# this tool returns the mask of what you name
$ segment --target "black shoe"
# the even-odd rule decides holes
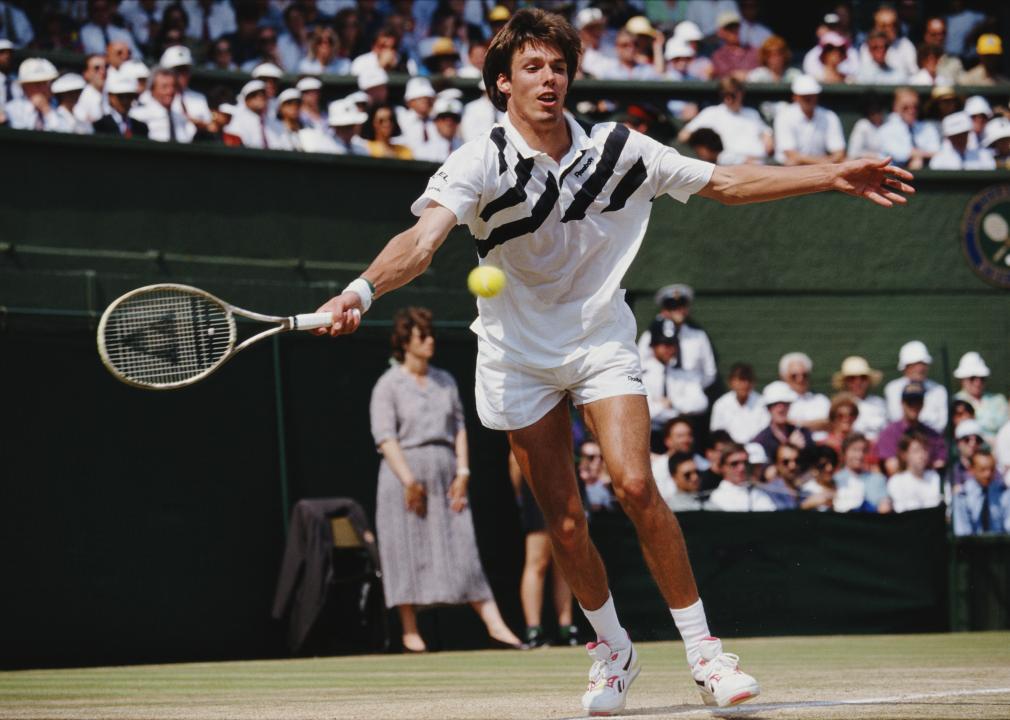
[[[558,644],[562,645],[575,646],[579,645],[580,643],[578,636],[578,627],[575,625],[569,625],[567,626],[560,626],[558,630]]]
[[[525,634],[525,644],[530,648],[541,647],[547,645],[547,638],[541,626],[533,626],[531,627],[527,627]]]

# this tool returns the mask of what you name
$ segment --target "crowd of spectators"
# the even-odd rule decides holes
[[[832,397],[811,390],[812,360],[803,352],[788,352],[779,359],[778,376],[758,391],[754,367],[741,361],[728,368],[728,392],[717,393],[714,353],[706,332],[691,322],[692,288],[678,283],[658,291],[659,312],[640,341],[648,403],[653,420],[653,472],[659,492],[672,510],[747,511],[804,510],[887,513],[946,506],[955,534],[1010,533],[1010,493],[1005,480],[1010,472],[1010,418],[1006,396],[986,390],[991,371],[979,352],[964,352],[950,380],[959,389],[949,398],[946,386],[928,378],[933,361],[927,345],[917,339],[897,349],[896,376],[881,387],[885,375],[860,356],[846,357],[832,376]],[[606,477],[592,479],[593,510],[607,510],[614,506],[605,500]]]
[[[55,0],[30,4],[0,0],[0,125],[44,131],[113,134],[168,142],[208,142],[245,147],[442,161],[457,146],[489,128],[500,116],[485,94],[467,104],[454,86],[436,91],[445,78],[479,78],[489,41],[522,2],[515,0]],[[679,130],[678,139],[702,158],[725,164],[775,162],[786,165],[831,162],[848,157],[892,157],[907,168],[976,169],[1010,167],[1010,112],[978,95],[963,97],[956,86],[1005,85],[1003,46],[996,19],[954,0],[946,13],[923,18],[919,3],[880,4],[867,28],[854,27],[850,3],[838,3],[810,32],[808,47],[791,47],[763,21],[758,0],[555,0],[544,4],[567,16],[580,33],[584,49],[579,75],[602,80],[647,80],[670,83],[667,108],[584,101],[576,109],[592,118],[616,117],[635,129],[648,131],[664,113]],[[883,95],[868,97],[864,114],[846,140],[838,115],[818,102],[824,86],[846,83],[885,86]],[[210,80],[206,95],[190,87],[194,67],[247,73],[248,79],[237,95]],[[747,83],[787,83],[793,101],[746,106]],[[677,99],[676,82],[718,80],[717,98],[707,107]],[[324,104],[322,75],[354,75],[358,91]],[[64,72],[32,50],[82,53],[84,73]],[[389,73],[410,74],[402,106],[390,103]],[[932,88],[925,108],[918,106],[925,87]],[[15,67],[14,50],[24,57]]]

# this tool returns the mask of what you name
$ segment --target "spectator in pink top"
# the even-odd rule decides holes
[[[742,46],[740,39],[740,28],[741,18],[736,12],[728,11],[719,15],[717,22],[717,35],[723,44],[712,54],[712,61],[714,68],[714,77],[719,78],[730,76],[745,80],[748,72],[758,66],[759,62],[757,49]]]

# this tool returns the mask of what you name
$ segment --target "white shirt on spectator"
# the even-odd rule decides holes
[[[679,494],[686,495],[678,490],[670,472],[669,466],[670,454],[652,455],[650,460],[652,473],[659,491],[664,500],[673,509],[674,498]],[[709,469],[710,465],[702,456],[695,454],[694,461],[697,468],[700,472]]]
[[[680,368],[699,374],[704,388],[707,388],[716,380],[717,370],[713,349],[707,333],[701,329],[685,323],[678,329],[678,337],[680,348]],[[641,334],[638,344],[640,355],[643,361],[653,355],[651,348],[651,333],[647,330]]]
[[[459,148],[462,144],[458,134],[450,140],[444,137],[433,127],[428,137],[428,141],[422,144],[415,149],[411,148],[415,160],[431,161],[441,163],[445,161],[453,151]]]
[[[975,147],[966,149],[964,155],[959,154],[948,138],[944,138],[940,151],[930,159],[929,166],[930,170],[994,170],[996,166],[992,153],[987,149]]]
[[[324,74],[343,75],[349,74],[350,66],[350,61],[346,58],[337,57],[330,61],[328,65],[324,67],[318,59],[307,57],[298,62],[297,73],[305,75],[320,75]]]
[[[650,356],[642,361],[642,380],[646,390],[649,409],[654,426],[661,426],[667,421],[680,415],[704,413],[708,406],[708,401],[701,384],[701,376],[695,372],[665,365],[650,352]],[[669,400],[670,408],[664,402]]]
[[[329,154],[339,154],[338,146],[332,138],[320,130],[309,127],[303,127],[296,131],[292,131],[279,122],[267,126],[267,140],[269,148],[301,152]]]
[[[879,65],[871,59],[869,62],[861,63],[855,78],[856,83],[867,84],[890,85],[905,83],[908,75],[900,69],[888,63],[884,66]]]
[[[894,512],[898,513],[935,507],[942,502],[941,479],[935,470],[927,469],[921,479],[906,471],[895,474],[887,482],[887,492],[892,502]]]
[[[711,431],[722,430],[727,431],[736,443],[743,444],[748,443],[769,424],[770,417],[759,393],[751,391],[745,403],[741,406],[735,392],[731,391],[724,394],[713,403],[710,425]]]
[[[0,25],[0,39],[10,40],[14,47],[20,49],[31,43],[34,38],[34,32],[31,22],[23,10],[9,2],[0,1],[0,17],[3,21]]]
[[[998,470],[1004,478],[1010,477],[1010,422],[1007,422],[1001,427],[996,436],[993,448],[993,453],[996,460]]]
[[[662,75],[658,74],[652,65],[641,63],[628,67],[616,61],[602,70],[603,74],[597,75],[597,79],[630,81],[635,80],[658,80],[662,79]]]
[[[277,43],[277,53],[283,70],[288,73],[295,73],[301,60],[306,57],[306,49],[302,47],[296,39],[289,32],[283,32],[278,36]]]
[[[437,133],[432,117],[424,118],[412,109],[402,106],[395,106],[396,119],[401,132],[401,143],[408,146],[416,159],[419,152],[424,152],[424,148]]]
[[[145,45],[151,40],[150,33],[150,23],[160,23],[166,3],[155,3],[150,15],[139,0],[122,0],[118,8],[118,12],[124,19],[137,42]],[[143,60],[138,56],[134,55],[132,59]]]
[[[807,391],[791,403],[787,419],[794,424],[805,424],[816,421],[828,419],[831,403],[827,396]]]
[[[947,30],[945,52],[950,55],[960,56],[967,52],[967,40],[977,25],[986,19],[986,16],[982,13],[967,8],[959,13],[946,16]]]
[[[155,100],[147,104],[136,107],[130,112],[130,116],[143,122],[148,125],[148,138],[155,141],[164,142],[172,141],[172,128],[174,128],[175,142],[190,143],[196,133],[196,126],[180,113],[173,109],[169,110]]]
[[[214,41],[224,35],[236,32],[237,25],[235,12],[229,0],[215,0],[206,18],[209,40]],[[205,17],[202,5],[198,0],[182,0],[182,5],[189,18],[186,37],[202,41]]]
[[[17,76],[13,73],[9,74],[0,73],[0,105],[4,105],[8,102],[23,97],[23,92],[20,85],[17,81]]]
[[[769,28],[760,23],[753,23],[741,17],[739,34],[741,46],[755,48],[760,48],[764,41],[773,34]]]
[[[924,384],[926,390],[923,407],[918,420],[942,435],[945,431],[948,419],[948,396],[946,388],[931,380],[927,379]],[[903,418],[901,403],[901,396],[905,387],[910,381],[903,376],[887,383],[884,390],[889,421],[893,422]]]
[[[617,60],[594,48],[585,48],[581,62],[581,67],[583,72],[595,78],[601,79],[608,77],[610,73],[616,69],[617,64]]]
[[[365,140],[356,135],[351,138],[350,144],[345,144],[343,140],[336,136],[332,137],[336,147],[336,154],[344,155],[363,156],[371,156]]]
[[[59,132],[78,134],[93,134],[93,128],[91,122],[84,122],[78,119],[72,111],[62,106],[57,106],[54,112],[56,113],[59,119]]]
[[[885,62],[903,78],[913,75],[918,70],[917,57],[917,51],[914,44],[907,37],[899,37],[889,47],[885,56]],[[859,50],[860,71],[874,64],[867,43],[863,43]]]
[[[882,126],[876,126],[868,118],[860,118],[855,124],[849,138],[847,154],[849,158],[874,157],[881,157],[879,133]]]
[[[499,122],[503,114],[496,109],[486,94],[479,98],[464,105],[464,109],[460,126],[460,135],[464,143],[471,141],[492,128],[495,123]]]
[[[771,135],[772,130],[764,121],[758,111],[752,108],[742,107],[738,112],[734,112],[723,103],[702,109],[683,129],[689,133],[701,128],[710,128],[718,134],[724,146],[724,154],[720,156],[720,163],[724,158],[732,164],[741,164],[752,158],[766,159],[767,155],[764,139],[765,134]]]
[[[804,155],[825,156],[835,152],[845,150],[845,141],[838,116],[834,112],[821,107],[816,107],[812,118],[807,117],[796,102],[783,107],[774,120],[775,158],[780,164],[786,164],[785,150],[792,150]]]
[[[123,28],[110,24],[106,25],[103,34],[103,28],[93,23],[86,23],[80,30],[80,40],[84,54],[98,54],[105,55],[107,44],[111,42],[123,42],[129,46],[132,58],[138,59],[142,57],[131,32]]]
[[[882,397],[875,395],[867,395],[864,399],[857,399],[858,416],[853,425],[853,431],[864,434],[869,440],[876,440],[880,432],[888,423],[886,403]]]
[[[727,480],[722,480],[718,486],[712,493],[709,499],[714,509],[727,512],[769,512],[777,510],[775,504],[765,491],[750,484],[737,485]]]
[[[355,57],[350,66],[350,74],[357,76],[370,70],[382,69],[377,55],[374,51],[370,51]]]
[[[926,69],[921,69],[908,78],[908,83],[912,85],[927,86],[951,86],[955,85],[955,80],[942,76],[933,77]]]
[[[82,91],[73,111],[79,121],[91,124],[95,122],[108,113],[109,109],[107,101],[102,92],[89,83],[85,87]]]
[[[804,74],[817,78],[822,77],[823,69],[823,64],[821,60],[822,49],[818,44],[806,53],[802,65]],[[847,77],[852,77],[856,75],[860,67],[859,54],[856,48],[849,46],[847,50],[845,59],[838,65],[838,71],[843,75]]]
[[[881,155],[893,158],[894,162],[900,165],[907,165],[914,147],[929,153],[935,153],[939,151],[941,144],[941,139],[935,124],[923,121],[917,121],[911,126],[907,125],[898,114],[892,113],[878,131]]]
[[[206,98],[203,94],[188,88],[181,93],[177,93],[173,101],[173,110],[183,115],[197,120],[204,123],[209,123],[212,119],[210,108]]]
[[[719,15],[725,12],[731,12],[740,17],[739,8],[736,0],[714,0],[707,2],[686,2],[686,19],[696,24],[705,36],[714,34],[716,30],[716,22]]]
[[[267,123],[264,118],[245,107],[240,106],[233,116],[231,121],[224,131],[229,134],[235,135],[241,140],[243,147],[263,149],[268,147]]]
[[[39,130],[57,132],[61,131],[61,120],[54,110],[46,114],[41,114],[28,98],[22,97],[7,104],[5,108],[9,126],[14,129]]]

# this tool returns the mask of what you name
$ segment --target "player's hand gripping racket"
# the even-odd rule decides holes
[[[136,289],[115,300],[104,312],[99,323],[97,341],[101,359],[112,374],[125,383],[142,388],[163,390],[184,387],[205,378],[238,352],[263,339],[290,330],[308,330],[330,326],[333,321],[332,313],[310,313],[287,317],[262,315],[233,306],[200,289],[178,284],[156,284]],[[237,344],[235,315],[275,325]]]

